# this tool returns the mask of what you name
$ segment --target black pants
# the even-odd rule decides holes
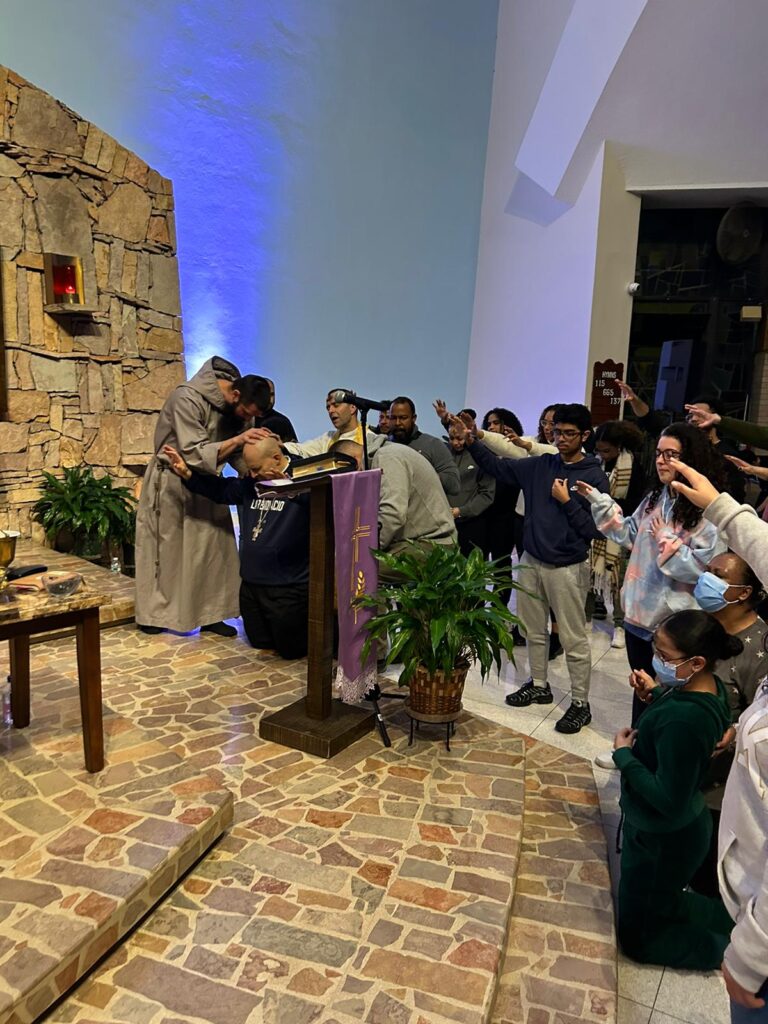
[[[258,648],[274,649],[283,659],[294,659],[305,657],[307,653],[308,641],[308,584],[296,584],[277,586],[255,585],[242,580],[240,590],[240,610],[247,637],[252,646]]]
[[[627,629],[625,633],[627,658],[632,671],[643,670],[649,674],[651,678],[655,678],[655,672],[652,665],[653,650],[651,641],[643,639]],[[646,706],[639,698],[633,691],[632,719],[631,724],[634,729]]]
[[[497,509],[492,506],[487,519],[487,540],[486,545],[488,554],[492,560],[499,560],[499,568],[504,570],[510,584],[512,579],[511,566],[511,554],[514,547],[514,514],[503,509]],[[512,593],[511,584],[498,589],[501,600],[504,605],[508,605]]]
[[[482,515],[465,520],[459,519],[456,523],[459,547],[463,555],[468,556],[474,546],[485,552],[487,548],[487,522]]]

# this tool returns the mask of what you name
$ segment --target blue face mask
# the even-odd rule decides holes
[[[699,578],[694,590],[694,596],[701,608],[707,612],[716,612],[732,603],[739,603],[735,601],[727,601],[724,596],[731,584],[710,572],[703,572]]]
[[[677,676],[677,669],[692,659],[689,658],[677,665],[673,665],[661,659],[659,655],[655,654],[652,660],[652,664],[656,677],[656,681],[670,687],[679,687],[684,685],[689,681],[690,677],[679,679]]]

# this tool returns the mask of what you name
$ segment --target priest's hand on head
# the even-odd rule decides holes
[[[192,472],[183,458],[176,449],[171,446],[167,445],[162,448],[162,454],[166,456],[169,465],[172,471],[182,479],[191,479]]]
[[[266,428],[260,427],[258,428],[250,428],[241,433],[238,438],[242,447],[246,444],[269,438],[273,438],[281,442],[280,436]]]

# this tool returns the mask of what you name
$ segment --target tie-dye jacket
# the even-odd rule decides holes
[[[651,633],[668,615],[682,610],[700,608],[692,595],[696,582],[713,557],[727,548],[714,525],[703,519],[691,532],[672,521],[673,498],[665,486],[655,508],[647,512],[648,497],[644,499],[632,516],[625,517],[619,505],[608,495],[593,490],[588,497],[596,526],[604,535],[631,552],[622,590],[622,601],[627,622]]]

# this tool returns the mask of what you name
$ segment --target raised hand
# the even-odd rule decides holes
[[[768,467],[751,464],[735,456],[725,455],[724,458],[734,465],[739,471],[745,474],[753,476],[760,479],[768,479]]]
[[[470,425],[463,418],[449,413],[449,427],[456,429],[458,438],[468,444],[475,440],[475,435],[472,430]]]
[[[718,497],[720,493],[707,477],[678,460],[674,460],[675,469],[679,475],[683,477],[686,482],[676,480],[671,482],[670,487],[675,491],[685,496],[695,505],[700,508],[705,509]]]
[[[645,670],[633,670],[630,674],[629,679],[629,683],[641,701],[648,703],[651,699],[651,695],[657,684]]]
[[[513,429],[508,427],[503,427],[503,434],[507,441],[528,452],[532,451],[532,443],[517,435]]]
[[[183,479],[190,479],[192,472],[183,458],[176,449],[166,444],[162,449],[162,454],[166,456],[171,470],[178,476]]]
[[[710,411],[702,409],[701,406],[694,404],[686,404],[685,407],[688,421],[697,427],[703,429],[708,429],[716,426],[720,423],[721,419],[720,415]]]
[[[441,422],[450,416],[446,404],[443,400],[438,398],[433,403],[434,410]]]
[[[616,383],[620,390],[622,398],[627,402],[631,402],[637,400],[638,397],[630,385],[621,380],[616,380]]]
[[[581,497],[588,498],[595,488],[583,481],[577,480],[574,485],[577,492]]]

